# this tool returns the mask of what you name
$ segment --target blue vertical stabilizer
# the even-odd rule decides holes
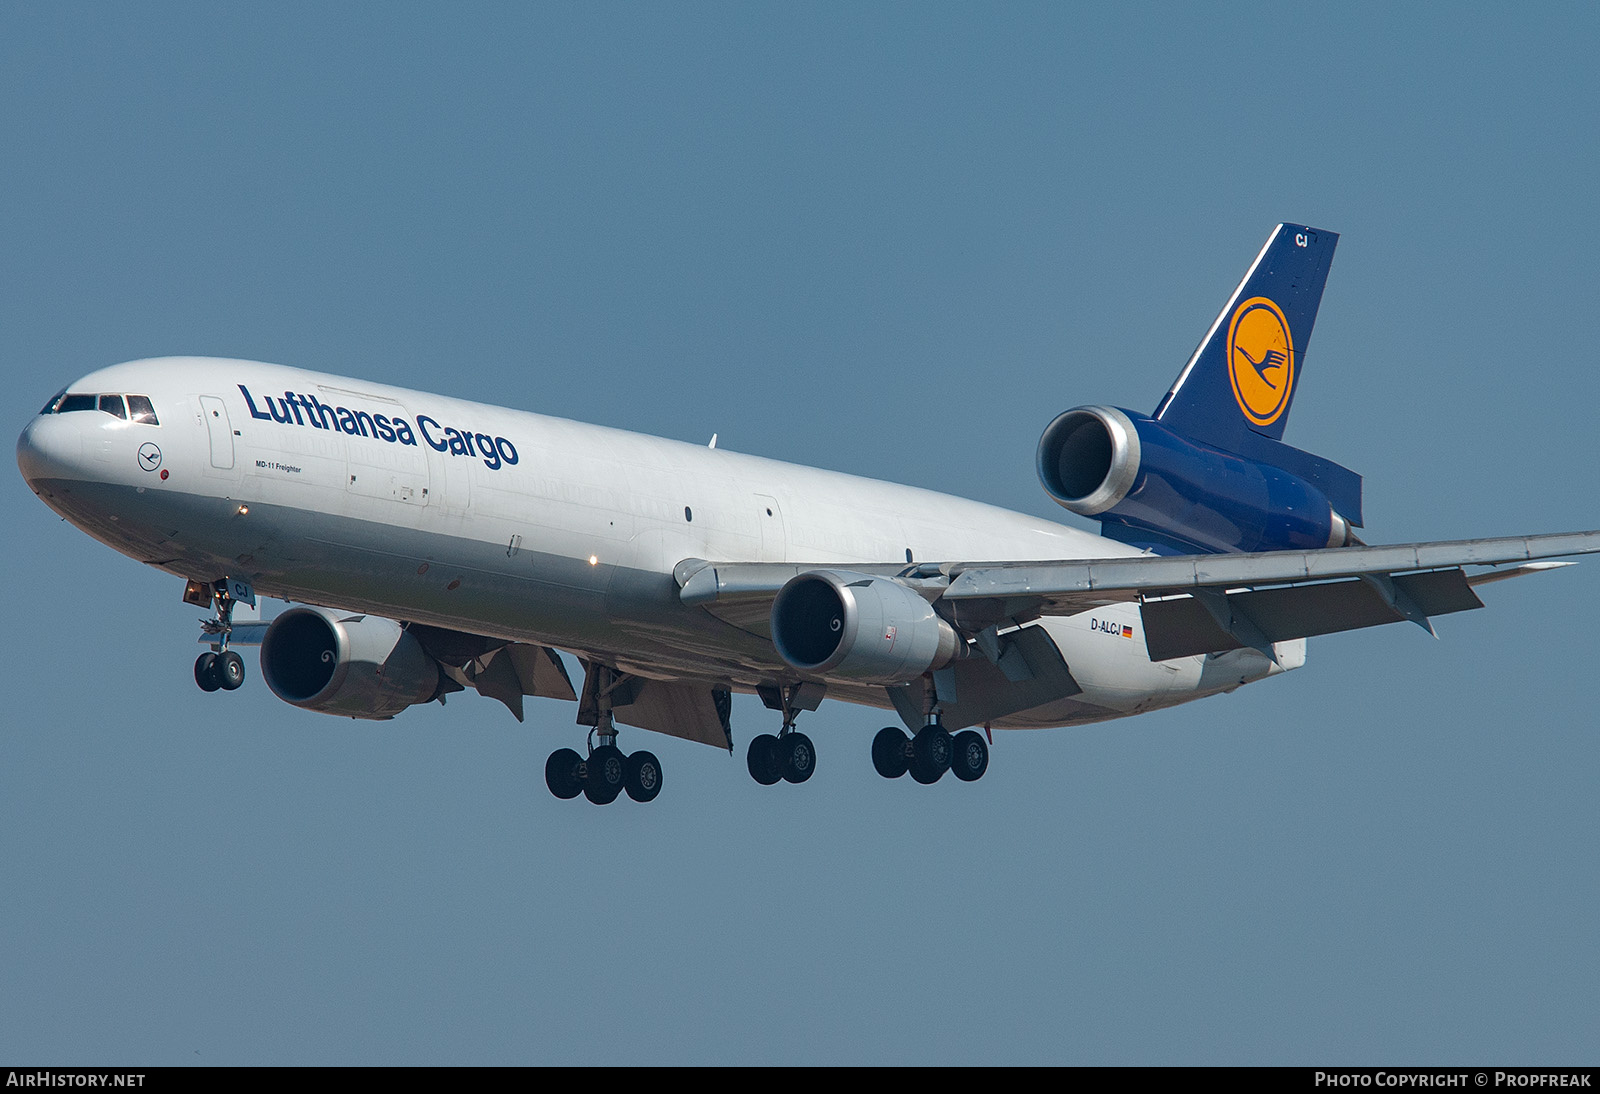
[[[1257,456],[1256,437],[1281,440],[1290,411],[1337,240],[1337,233],[1287,223],[1278,225],[1152,417],[1180,435],[1246,456]]]

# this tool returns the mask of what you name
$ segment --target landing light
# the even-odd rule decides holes
[[[248,514],[249,510],[247,505],[242,504],[237,507],[237,514],[242,516]]]
[[[598,557],[595,555],[590,555],[588,561],[591,566],[596,566],[598,563]]]

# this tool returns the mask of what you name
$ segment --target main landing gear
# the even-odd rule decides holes
[[[989,761],[989,746],[984,735],[970,729],[951,735],[939,719],[941,709],[932,676],[924,678],[924,705],[925,725],[912,737],[898,727],[885,727],[874,737],[871,752],[874,769],[884,778],[895,779],[909,772],[915,781],[924,785],[936,783],[948,770],[963,782],[977,781],[986,772]]]
[[[574,750],[566,748],[555,751],[548,758],[545,769],[546,784],[554,796],[563,800],[577,797],[581,793],[596,805],[608,805],[625,791],[632,800],[643,803],[653,800],[660,792],[662,781],[661,764],[653,753],[646,751],[624,754],[615,744],[615,732],[594,735],[600,740],[598,747],[591,747],[587,759]]]
[[[935,784],[948,770],[962,781],[970,782],[981,778],[989,764],[989,748],[983,735],[969,728],[951,736],[941,723],[934,721],[925,726],[914,736],[908,736],[900,727],[885,727],[875,736],[872,746],[873,767],[884,778],[895,779],[909,772],[916,783]]]
[[[814,709],[821,696],[804,690],[808,685],[790,685],[777,690],[776,703],[768,703],[782,710],[784,720],[778,735],[762,734],[751,739],[747,753],[747,766],[752,778],[761,785],[773,785],[781,781],[797,784],[807,781],[815,771],[816,757],[814,745],[809,737],[793,728],[800,709]],[[809,708],[800,705],[809,702]]]
[[[248,584],[238,581],[207,583],[190,580],[184,594],[185,602],[202,606],[215,605],[217,614],[213,620],[202,620],[203,631],[215,637],[213,649],[200,654],[194,665],[194,674],[197,685],[204,691],[236,690],[244,683],[246,672],[243,660],[238,653],[228,649],[232,628],[232,614],[236,601],[242,599],[254,604],[254,596]]]
[[[548,757],[545,769],[546,786],[556,798],[566,800],[582,795],[596,805],[610,804],[625,791],[632,800],[643,803],[653,800],[661,791],[663,770],[657,757],[648,750],[625,754],[615,745],[617,736],[612,710],[612,693],[632,678],[607,666],[590,663],[580,704],[580,724],[586,724],[592,719],[587,758],[571,748],[558,749]]]

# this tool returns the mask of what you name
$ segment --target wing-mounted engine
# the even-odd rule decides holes
[[[294,607],[275,618],[263,636],[260,653],[262,674],[273,693],[288,703],[317,712],[367,719],[388,719],[412,705],[428,702],[438,694],[442,683],[438,664],[409,632],[393,621],[378,616],[341,613],[320,607]]]
[[[907,682],[932,669],[940,669],[965,650],[965,643],[920,594],[890,577],[821,569],[800,573],[785,584],[774,599],[771,612],[773,642],[782,659],[791,667],[809,674],[842,678],[861,683],[890,685]]]
[[[1106,535],[1163,553],[1255,551],[1336,547],[1352,543],[1351,524],[1359,521],[1359,478],[1335,464],[1262,437],[1255,442],[1278,459],[1278,464],[1250,458],[1185,438],[1149,417],[1108,406],[1083,406],[1062,413],[1045,429],[1037,450],[1038,473],[1045,489],[1058,504],[1080,515],[1100,518]],[[1353,481],[1356,511],[1348,521],[1314,480],[1343,498],[1350,495]],[[1280,465],[1285,462],[1296,464],[1302,475]]]

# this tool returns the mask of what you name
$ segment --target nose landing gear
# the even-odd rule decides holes
[[[214,636],[213,649],[199,655],[193,667],[196,684],[205,692],[237,690],[244,683],[246,672],[243,659],[228,647],[232,632],[232,616],[235,604],[241,601],[254,605],[255,597],[249,583],[234,578],[212,583],[189,581],[184,592],[184,602],[204,606],[215,605],[217,614],[213,620],[202,620],[202,629],[206,634]]]
[[[243,684],[246,674],[243,660],[235,651],[225,650],[221,654],[208,651],[200,654],[195,663],[194,672],[196,682],[203,691],[212,692],[219,690],[236,690]]]

